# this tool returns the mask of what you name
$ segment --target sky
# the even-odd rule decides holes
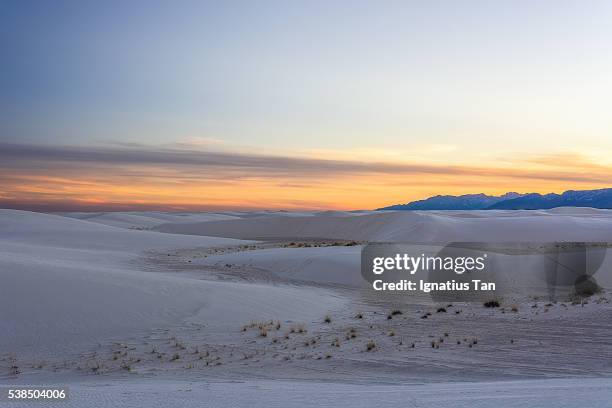
[[[612,23],[612,2],[606,1],[198,1],[0,1],[0,206],[46,211],[97,210],[371,209],[441,194],[525,192],[556,192],[612,186]]]

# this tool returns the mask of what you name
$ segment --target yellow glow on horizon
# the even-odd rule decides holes
[[[440,194],[452,194],[483,193],[497,195],[510,191],[524,192],[561,192],[571,188],[580,189],[609,187],[612,177],[608,168],[600,168],[597,164],[579,163],[581,168],[569,173],[578,176],[583,175],[595,178],[568,182],[565,178],[567,174],[558,170],[554,161],[551,167],[543,162],[523,163],[520,168],[504,166],[483,169],[483,174],[455,173],[451,170],[437,174],[378,174],[374,173],[354,174],[332,174],[327,177],[301,177],[281,176],[277,177],[247,176],[224,180],[222,175],[212,179],[185,177],[179,170],[132,166],[128,169],[111,169],[101,173],[96,171],[70,175],[38,175],[34,174],[14,176],[13,185],[7,185],[4,199],[28,202],[71,202],[85,206],[92,204],[119,204],[137,209],[142,205],[151,205],[171,209],[264,209],[333,209],[340,210],[371,209],[402,203]],[[538,178],[523,176],[531,171],[537,174]],[[138,173],[133,177],[125,176],[131,172]],[[541,174],[547,168],[548,173]]]

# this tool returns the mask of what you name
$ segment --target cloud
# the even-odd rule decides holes
[[[180,146],[158,147],[127,145],[109,147],[32,145],[13,143],[0,143],[0,183],[3,187],[0,205],[22,208],[99,208],[186,209],[255,208],[342,208],[347,209],[379,207],[397,200],[401,202],[431,194],[478,192],[502,192],[506,190],[557,192],[561,189],[602,187],[612,185],[612,168],[572,153],[560,153],[542,156],[525,156],[520,159],[501,161],[496,165],[486,165],[407,163],[306,157],[195,149]]]
[[[492,177],[526,178],[548,180],[586,182],[612,182],[611,168],[587,162],[584,158],[580,163],[584,172],[576,172],[576,166],[571,166],[573,171],[548,171],[503,167],[484,167],[460,165],[437,165],[394,163],[325,159],[193,150],[174,148],[126,147],[121,148],[29,145],[0,143],[0,168],[7,169],[83,170],[85,165],[92,165],[98,168],[118,166],[151,166],[181,170],[189,169],[193,172],[201,174],[206,171],[217,171],[219,175],[228,174],[265,177],[286,176],[297,178],[326,175],[331,176],[366,174],[399,175],[437,174],[442,175],[462,175]],[[525,163],[554,164],[558,167],[559,157],[565,158],[569,156],[552,155],[523,160]],[[589,171],[594,169],[601,170],[594,174]]]

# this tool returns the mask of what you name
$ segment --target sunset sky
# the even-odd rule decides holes
[[[216,1],[129,1],[4,1],[0,3],[0,206],[49,211],[79,210],[370,209],[440,194],[527,192],[556,192],[612,186],[612,1]]]

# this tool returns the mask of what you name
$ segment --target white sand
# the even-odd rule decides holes
[[[377,241],[425,241],[436,242],[459,241],[487,241],[491,242],[512,241],[612,241],[612,211],[606,210],[570,209],[566,208],[546,211],[483,211],[461,212],[456,211],[420,212],[402,211],[347,213],[341,215],[324,213],[317,216],[287,218],[276,215],[252,218],[184,224],[168,223],[155,228],[159,231],[177,233],[251,239],[264,238],[324,238]]]
[[[612,241],[612,211],[564,208],[545,211],[405,212],[240,213],[111,213],[51,215],[0,209],[0,370],[6,370],[6,356],[17,356],[22,374],[11,377],[0,371],[0,384],[61,383],[72,385],[73,399],[64,406],[200,406],[204,401],[210,406],[348,406],[567,407],[604,406],[612,397],[609,339],[612,331],[606,323],[612,314],[610,304],[594,302],[584,306],[521,304],[517,315],[464,305],[460,316],[451,312],[420,319],[429,306],[399,302],[392,304],[405,310],[404,315],[387,321],[391,303],[354,294],[350,288],[364,287],[359,272],[360,247],[272,248],[214,253],[212,249],[254,244],[237,238],[439,241]],[[256,330],[241,332],[240,327],[252,320],[282,320],[282,329],[262,338]],[[122,343],[136,369],[130,374],[119,370],[111,358],[114,342]],[[209,351],[224,364],[214,369],[198,357],[195,346]],[[306,323],[309,332],[282,338],[295,321]],[[441,351],[433,349],[428,344],[448,330],[451,334]],[[99,376],[91,374],[91,363],[98,361],[108,370]],[[479,346],[469,349],[462,338],[472,336],[480,338]],[[358,339],[348,341],[343,339],[349,327],[357,327]],[[376,340],[376,352],[364,352],[368,339]],[[53,361],[40,370],[28,365],[35,361]],[[187,345],[184,351],[173,345],[174,336]],[[183,354],[178,362],[168,360],[177,350]],[[342,347],[333,347],[332,339],[342,336]],[[321,322],[326,313],[334,317],[331,325]],[[423,385],[398,384],[407,380],[427,383]],[[355,312],[366,312],[364,320],[355,320]],[[152,347],[164,355],[158,361]],[[96,357],[82,357],[95,349]],[[304,340],[319,342],[304,346]],[[57,363],[66,360],[65,369]],[[392,328],[398,335],[387,335]]]
[[[44,358],[78,350],[109,338],[125,337],[140,330],[178,324],[186,319],[213,327],[237,328],[252,319],[307,319],[317,318],[339,304],[338,299],[325,293],[301,288],[277,287],[197,280],[188,277],[140,271],[134,261],[143,250],[188,247],[206,247],[224,245],[237,245],[239,241],[217,238],[164,234],[146,231],[132,231],[64,217],[9,210],[0,210],[0,331],[0,348],[3,352]]]

